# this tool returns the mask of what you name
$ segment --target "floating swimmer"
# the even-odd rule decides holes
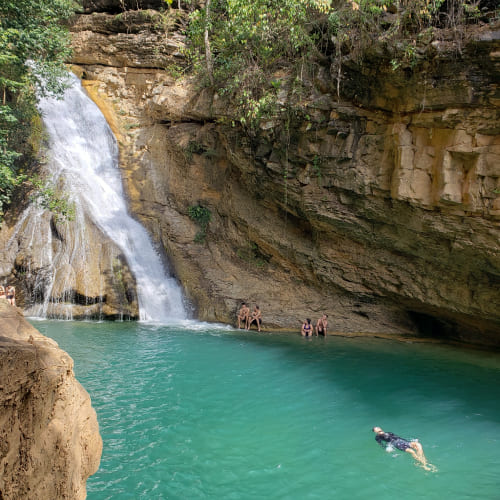
[[[406,440],[390,432],[385,432],[379,427],[375,427],[371,430],[376,433],[375,440],[388,451],[392,451],[396,448],[397,449],[411,454],[415,460],[419,462],[425,470],[430,470],[435,471],[435,467],[427,463],[426,458],[424,454],[422,445],[416,440]]]

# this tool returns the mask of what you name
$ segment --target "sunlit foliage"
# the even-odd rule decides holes
[[[4,207],[10,200],[13,190],[24,178],[20,172],[20,158],[28,149],[27,142],[33,120],[36,115],[34,89],[38,86],[40,94],[61,92],[63,84],[61,77],[64,72],[64,63],[69,55],[69,35],[67,29],[60,23],[74,13],[75,5],[71,0],[1,0],[0,5],[0,221],[3,214]]]

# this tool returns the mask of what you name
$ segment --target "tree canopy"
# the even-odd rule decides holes
[[[263,116],[272,114],[281,81],[274,76],[284,67],[289,75],[295,70],[299,87],[303,76],[316,64],[330,65],[337,80],[337,92],[340,91],[341,67],[344,57],[361,59],[375,45],[383,46],[389,62],[395,70],[401,65],[413,67],[417,60],[417,45],[422,41],[432,39],[434,29],[448,28],[459,37],[467,23],[474,22],[482,15],[482,9],[492,13],[490,0],[226,0],[206,0],[205,8],[192,13],[188,33],[191,44],[189,53],[195,71],[206,76],[206,83],[217,88],[218,92],[231,95],[242,111],[240,120],[244,125]]]
[[[1,0],[0,5],[0,220],[3,214],[3,208],[9,202],[14,188],[23,178],[20,174],[20,157],[27,151],[26,144],[36,112],[35,87],[41,93],[55,94],[61,91],[63,87],[61,77],[65,71],[64,64],[70,53],[70,40],[68,31],[62,23],[75,12],[75,3],[71,0]]]

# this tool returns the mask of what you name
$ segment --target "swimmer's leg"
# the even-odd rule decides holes
[[[418,442],[415,441],[411,443],[411,448],[407,448],[405,451],[411,454],[415,460],[419,462],[424,469],[428,471],[435,471],[434,466],[429,466],[429,465],[423,451],[422,445]]]

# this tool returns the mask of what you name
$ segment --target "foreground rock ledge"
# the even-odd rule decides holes
[[[0,500],[24,499],[48,500],[61,499],[77,500],[86,498],[86,479],[98,469],[102,450],[102,444],[95,411],[92,407],[89,395],[75,378],[73,371],[73,361],[54,341],[43,336],[27,322],[17,308],[10,306],[5,300],[0,303]]]

